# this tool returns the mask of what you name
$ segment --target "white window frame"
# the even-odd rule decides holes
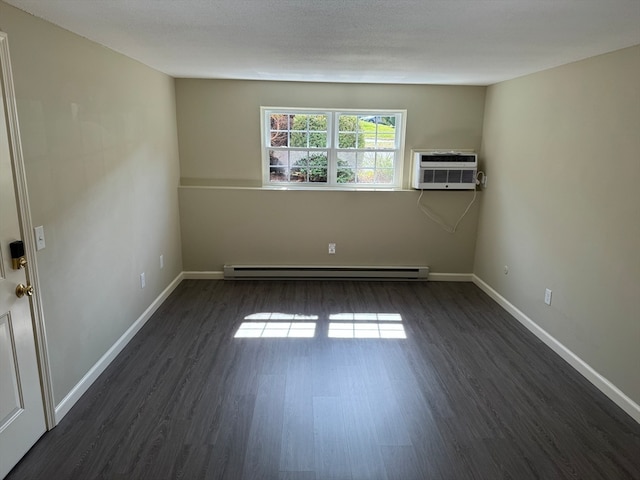
[[[269,107],[261,106],[260,111],[262,166],[262,182],[263,188],[270,188],[303,190],[307,189],[320,190],[334,189],[339,190],[393,190],[402,189],[406,121],[407,113],[406,109],[341,109],[319,108],[279,107]],[[328,143],[327,149],[319,148],[317,150],[328,152],[328,161],[327,182],[323,183],[282,181],[276,182],[270,180],[270,166],[269,151],[274,149],[270,144],[270,115],[274,113],[293,113],[315,115],[324,114],[328,115],[327,129]],[[396,148],[392,150],[388,149],[338,149],[339,115],[391,116],[396,115]],[[337,183],[337,171],[338,153],[348,151],[355,152],[391,152],[395,153],[394,172],[394,182],[382,184],[376,183]],[[279,147],[283,150],[288,147]]]

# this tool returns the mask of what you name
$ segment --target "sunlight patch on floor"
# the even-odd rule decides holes
[[[234,338],[312,338],[315,336],[316,322],[259,322],[251,321],[249,322],[243,322],[234,336]]]
[[[403,325],[399,324],[372,323],[334,322],[329,323],[328,336],[330,338],[385,339],[407,339]]]
[[[403,339],[407,338],[400,313],[392,313],[358,312],[352,313],[340,313],[330,314],[327,334],[328,338],[357,339]],[[314,338],[316,334],[316,327],[319,315],[296,314],[277,312],[258,312],[246,316],[233,338]]]

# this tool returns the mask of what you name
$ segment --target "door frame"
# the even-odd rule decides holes
[[[43,310],[41,301],[39,275],[37,265],[37,259],[33,229],[22,147],[19,130],[16,100],[9,52],[8,35],[0,30],[0,86],[4,93],[10,155],[12,163],[21,236],[25,247],[25,253],[29,263],[29,268],[26,273],[28,282],[33,286],[35,291],[30,301],[30,308],[36,349],[45,418],[47,430],[51,430],[56,424],[54,397]]]

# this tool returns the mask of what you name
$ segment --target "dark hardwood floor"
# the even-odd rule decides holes
[[[280,479],[284,480],[367,479],[640,479],[640,426],[472,284],[424,282],[266,282],[184,281],[56,428],[45,434],[9,475],[7,479]],[[267,312],[316,316],[290,319],[281,314],[265,320],[246,316]],[[351,318],[328,316],[343,313],[398,314]],[[308,335],[315,322],[313,338],[267,338],[263,335]],[[261,338],[233,338],[243,322],[241,333]]]

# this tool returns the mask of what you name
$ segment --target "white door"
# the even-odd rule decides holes
[[[0,113],[0,478],[4,478],[11,469],[41,436],[45,431],[45,424],[43,400],[37,361],[29,297],[18,298],[16,294],[16,286],[21,283],[27,285],[25,269],[14,270],[12,266],[9,243],[21,238],[13,179],[6,115],[5,93],[2,88],[4,82],[0,81],[0,102],[2,109]],[[0,80],[4,70],[0,67]]]

